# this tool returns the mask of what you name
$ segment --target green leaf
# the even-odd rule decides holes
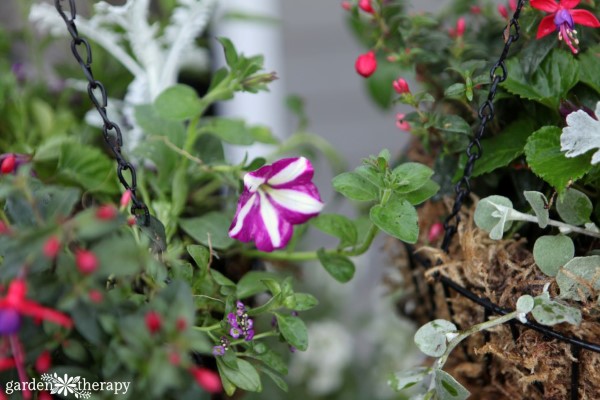
[[[590,222],[590,218],[593,210],[593,205],[590,199],[583,193],[575,189],[570,188],[560,196],[556,204],[556,209],[562,220],[568,224],[575,225],[583,225],[588,222]]]
[[[375,225],[388,234],[407,243],[416,243],[419,234],[418,217],[416,210],[408,201],[392,197],[385,206],[380,205],[376,205],[371,208],[369,215],[370,219]]]
[[[199,245],[188,245],[186,248],[188,252],[202,273],[208,272],[208,264],[210,260],[210,251],[207,247]]]
[[[534,245],[533,254],[534,259],[539,268],[548,276],[556,276],[560,267],[562,267],[572,259],[575,253],[575,248],[572,239],[569,237],[561,234],[554,236],[550,235],[546,236],[542,236],[537,239]]]
[[[322,214],[317,217],[312,219],[310,223],[319,230],[340,239],[340,243],[339,247],[347,247],[355,245],[357,242],[358,235],[356,225],[349,219],[343,215],[333,214]]]
[[[534,130],[534,125],[532,121],[528,119],[520,119],[508,125],[500,134],[491,138],[482,140],[481,145],[484,150],[481,157],[475,165],[472,176],[474,177],[491,172],[499,168],[507,166],[515,159],[523,153],[525,145],[529,136]],[[466,154],[462,154],[459,162],[458,171],[463,171],[467,158]]]
[[[263,368],[261,371],[271,378],[276,385],[284,392],[288,392],[288,386],[284,379],[278,374],[274,372],[267,368]]]
[[[254,355],[253,357],[263,362],[265,365],[279,373],[287,376],[288,370],[287,364],[279,354],[267,348],[267,350],[259,354]],[[255,347],[256,350],[256,344]]]
[[[516,310],[518,313],[522,313],[526,314],[530,312],[534,307],[535,303],[533,297],[529,295],[523,295],[518,298],[516,305]]]
[[[145,265],[144,261],[148,252],[139,248],[136,242],[131,235],[122,235],[118,236],[113,236],[98,243],[90,249],[98,258],[100,269],[95,273],[105,277],[112,275],[118,277],[132,275],[139,271]]]
[[[512,210],[513,206],[512,202],[508,198],[501,196],[494,195],[483,199],[481,199],[477,205],[474,217],[474,221],[478,227],[490,233],[490,239],[499,240],[503,237],[503,232],[507,231],[510,227],[512,222],[508,220],[508,210],[500,211],[497,206],[504,207]]]
[[[205,118],[203,124],[200,128],[202,132],[213,134],[215,136],[228,143],[239,145],[249,145],[254,143],[254,136],[243,119],[224,118],[220,117],[209,118]]]
[[[527,201],[531,206],[538,219],[538,224],[540,228],[544,228],[548,225],[549,217],[548,202],[546,198],[542,193],[535,191],[525,191],[524,196]]]
[[[573,158],[566,158],[564,154],[560,150],[560,141],[561,129],[554,126],[546,126],[533,133],[529,138],[525,147],[525,152],[528,163],[534,173],[555,188],[560,195],[564,191],[571,180],[577,180],[588,172],[591,167],[589,156],[584,156]]]
[[[315,307],[319,304],[317,298],[310,294],[306,293],[295,293],[293,296],[294,300],[294,304],[295,304],[293,309],[296,311],[305,311],[311,309]]]
[[[265,292],[267,289],[264,282],[266,279],[278,281],[278,276],[275,274],[270,272],[260,271],[249,271],[240,279],[237,285],[237,298],[242,299],[256,295],[256,294]]]
[[[431,168],[419,163],[409,162],[400,165],[393,170],[392,173],[396,181],[396,185],[394,187],[394,192],[399,193],[409,193],[418,189],[425,185],[429,180],[434,172]]]
[[[238,60],[238,54],[236,49],[232,41],[225,37],[221,37],[216,39],[220,42],[224,49],[225,57],[227,65],[232,69],[236,68]]]
[[[470,392],[464,387],[453,377],[451,375],[440,369],[435,369],[434,373],[435,375],[435,389],[437,393],[439,400],[466,400],[470,396]]]
[[[237,361],[238,369],[234,369],[224,363],[221,358],[217,358],[217,364],[220,374],[223,376],[234,385],[241,389],[252,392],[258,392],[262,391],[262,386],[260,377],[254,366],[244,359],[238,358]]]
[[[535,306],[532,312],[532,314],[536,321],[544,325],[550,326],[565,322],[574,325],[579,325],[582,319],[581,311],[579,309],[562,304],[550,299],[548,292],[544,292],[535,298]]]
[[[443,355],[446,350],[448,340],[446,334],[458,331],[457,327],[449,321],[441,319],[435,319],[437,320],[431,321],[419,328],[415,334],[414,339],[415,343],[424,354],[433,357],[439,357]]]
[[[268,126],[256,125],[258,126],[253,126],[248,129],[251,135],[256,142],[268,144],[277,144],[280,142],[278,138],[274,136],[272,131]]]
[[[327,253],[323,248],[317,251],[318,258],[325,270],[335,279],[340,282],[345,283],[351,280],[355,272],[355,267],[352,261],[344,255]]]
[[[564,267],[560,269],[556,277],[556,281],[560,289],[560,298],[566,299],[570,299],[578,301],[585,301],[590,295],[590,286],[595,290],[600,290],[600,256],[595,255],[586,257],[576,257],[570,260]]]
[[[150,215],[148,225],[144,225],[143,217],[136,219],[136,222],[140,229],[146,236],[150,238],[152,245],[151,250],[155,253],[164,252],[167,248],[167,241],[166,237],[165,228],[161,221],[154,216]]]
[[[74,188],[50,186],[42,186],[34,193],[40,214],[41,214],[45,221],[55,221],[64,219],[70,215],[77,202],[79,202],[81,197],[81,193],[79,189]]]
[[[465,84],[461,83],[456,83],[451,85],[447,88],[446,89],[444,93],[444,96],[450,98],[462,98],[465,94],[466,89]]]
[[[361,175],[355,172],[345,172],[333,178],[332,183],[334,189],[349,199],[361,201],[372,201],[377,199],[379,195],[379,190],[375,185]]]
[[[595,91],[600,93],[600,76],[595,72],[597,68],[598,62],[598,54],[600,51],[600,45],[596,45],[591,47],[586,51],[584,53],[580,53],[577,58],[579,62],[580,68],[580,81],[586,84],[594,89]]]
[[[214,280],[218,285],[226,287],[236,287],[235,283],[220,272],[214,269],[211,269],[210,272],[211,275]]]
[[[369,93],[376,104],[383,109],[387,109],[391,106],[394,93],[392,83],[397,77],[398,72],[396,64],[389,62],[383,58],[377,58],[378,66],[376,71],[372,76],[365,80]]]
[[[431,372],[431,368],[423,367],[417,367],[410,370],[394,373],[388,381],[389,386],[396,391],[400,391],[411,387],[417,384],[422,382]]]
[[[62,345],[62,349],[66,356],[75,361],[85,363],[88,357],[86,350],[82,343],[78,341],[71,338],[67,341],[64,341]]]
[[[209,247],[220,249],[225,249],[231,246],[235,241],[228,236],[228,228],[231,222],[230,218],[222,213],[216,212],[210,212],[200,217],[188,219],[181,219],[180,224],[181,228],[199,243]],[[210,238],[210,246],[209,243],[209,236]]]
[[[114,162],[107,157],[100,149],[69,141],[62,144],[60,150],[60,156],[55,178],[59,180],[77,184],[88,191],[111,194],[115,194],[119,192],[117,184],[115,168]]]
[[[159,117],[169,120],[181,121],[189,119],[200,114],[202,108],[202,104],[195,90],[188,85],[177,84],[166,89],[158,96],[154,102],[154,106]]]
[[[435,128],[446,132],[457,133],[466,135],[470,134],[472,130],[469,124],[462,118],[456,115],[448,114],[450,115],[443,115],[434,125]]]
[[[408,201],[413,205],[417,205],[422,203],[438,193],[440,188],[439,184],[432,180],[428,180],[423,186],[416,190],[409,193],[404,194],[401,196]]]
[[[277,321],[278,327],[282,335],[287,342],[299,350],[304,351],[308,348],[308,334],[306,326],[300,318],[289,315],[285,315],[278,313],[274,313]]]
[[[525,75],[518,57],[512,58],[507,61],[507,68],[510,72],[507,79],[502,85],[507,91],[523,98],[539,102],[553,109],[558,109],[560,101],[565,98],[570,89],[574,87],[577,83],[579,78],[579,65],[573,56],[568,52],[561,49],[555,48],[544,60],[530,79]]]

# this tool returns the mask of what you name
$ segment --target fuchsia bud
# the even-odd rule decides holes
[[[59,240],[56,236],[51,236],[45,243],[43,247],[43,253],[46,258],[50,259],[54,259],[57,255],[60,250],[61,244]]]
[[[466,22],[464,17],[460,17],[457,21],[456,28],[456,37],[461,37],[464,35],[466,27]]]
[[[361,55],[356,59],[355,66],[357,73],[366,78],[372,75],[376,71],[377,67],[377,62],[374,51],[370,51]]]
[[[123,193],[121,197],[120,202],[121,207],[126,207],[129,203],[130,202],[132,197],[132,193],[131,190],[128,189]]]
[[[98,265],[98,261],[96,257],[93,252],[85,250],[77,250],[75,255],[76,259],[76,265],[80,272],[85,275],[93,273],[97,269]]]
[[[411,93],[410,92],[409,86],[405,79],[401,78],[399,78],[393,82],[393,87],[395,91],[399,94]]]
[[[477,15],[481,13],[481,7],[479,6],[474,5],[470,7],[470,10],[472,14]]]
[[[509,6],[510,8],[513,12],[516,11],[517,5],[517,0],[509,0]]]
[[[359,1],[358,5],[360,9],[367,13],[374,13],[374,10],[371,3],[371,0],[359,0]]]
[[[189,369],[191,373],[194,377],[199,386],[200,386],[208,392],[211,393],[220,393],[222,390],[222,384],[219,375],[213,371],[209,369],[200,367],[193,367]]]
[[[497,9],[500,14],[504,19],[508,19],[508,11],[505,5],[501,4],[499,4]]]
[[[151,311],[146,314],[145,319],[146,326],[150,333],[153,334],[159,331],[161,327],[162,323],[162,319],[158,313],[154,311]]]
[[[341,4],[342,8],[348,11],[351,10],[351,5],[349,1],[342,1]]]
[[[98,290],[93,289],[89,291],[88,296],[90,300],[94,303],[98,304],[98,303],[102,302],[103,298],[103,293]]]
[[[436,242],[442,235],[444,231],[444,227],[442,223],[438,222],[437,222],[432,225],[431,226],[428,233],[428,240],[431,244],[432,243]]]
[[[16,163],[16,158],[14,154],[10,154],[5,157],[0,166],[0,173],[4,174],[8,174],[13,172],[15,171]]]
[[[51,356],[49,351],[45,350],[38,357],[35,362],[35,367],[36,371],[42,374],[46,372],[50,369],[51,365]]]
[[[104,205],[100,207],[99,207],[97,211],[96,212],[96,216],[98,219],[107,221],[112,220],[117,216],[117,211],[115,207],[111,205]]]
[[[410,132],[411,128],[410,124],[406,121],[404,120],[405,116],[405,114],[401,113],[397,113],[396,116],[396,124],[397,128],[403,131]]]

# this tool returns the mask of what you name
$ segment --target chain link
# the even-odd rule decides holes
[[[132,204],[131,211],[134,216],[144,215],[143,225],[147,227],[150,222],[150,216],[148,208],[138,197],[136,192],[137,186],[136,170],[133,165],[124,158],[121,151],[123,141],[120,127],[107,116],[107,94],[104,85],[94,78],[91,66],[92,62],[92,51],[89,42],[79,35],[75,22],[76,16],[76,7],[75,0],[69,0],[69,16],[62,7],[61,0],[55,0],[55,7],[66,24],[67,29],[72,38],[71,45],[72,53],[79,64],[88,82],[87,90],[90,99],[103,121],[103,136],[106,143],[111,150],[117,162],[117,175],[120,182],[125,189],[130,191]],[[128,170],[130,175],[130,183],[124,174]]]
[[[466,149],[467,161],[465,165],[462,177],[455,187],[456,196],[452,210],[444,222],[445,234],[441,249],[448,253],[450,243],[457,230],[461,219],[459,213],[464,201],[469,195],[471,191],[471,186],[470,181],[475,163],[481,156],[483,152],[481,141],[484,135],[487,125],[495,116],[493,101],[497,93],[498,85],[506,80],[508,73],[505,63],[511,45],[519,39],[520,33],[520,28],[518,20],[525,0],[519,0],[515,11],[504,33],[505,44],[502,52],[499,58],[490,70],[490,87],[486,101],[480,107],[478,113],[480,124],[474,137]]]

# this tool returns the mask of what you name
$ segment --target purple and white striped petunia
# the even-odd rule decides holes
[[[288,158],[277,161],[271,165],[266,165],[255,171],[244,175],[244,189],[238,203],[236,214],[229,230],[229,236],[243,242],[254,241],[259,250],[267,252],[282,248],[287,245],[292,236],[293,230],[293,225],[303,223],[315,216],[321,211],[324,205],[321,200],[318,190],[312,182],[314,170],[309,160],[303,157],[298,158]]]

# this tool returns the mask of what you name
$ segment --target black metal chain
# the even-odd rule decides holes
[[[463,175],[459,182],[455,185],[455,191],[456,195],[452,211],[448,217],[444,221],[445,234],[441,248],[447,253],[450,243],[457,230],[461,219],[459,213],[463,202],[469,195],[471,191],[470,181],[475,163],[482,155],[483,150],[481,144],[481,140],[485,132],[487,124],[495,117],[493,103],[499,84],[505,81],[508,75],[507,69],[505,65],[505,60],[512,44],[518,40],[520,35],[520,28],[518,20],[525,0],[519,0],[515,11],[505,30],[504,35],[505,44],[502,52],[499,58],[490,70],[490,78],[491,84],[486,101],[479,108],[478,115],[480,122],[478,129],[474,137],[467,147],[466,153],[468,158],[464,168]]]
[[[76,16],[76,7],[75,0],[69,0],[69,17],[64,11],[61,4],[61,0],[55,0],[55,6],[58,12],[66,24],[68,31],[72,38],[71,45],[72,53],[79,64],[88,82],[87,90],[89,97],[103,121],[103,136],[106,143],[109,147],[114,155],[117,162],[117,172],[118,178],[124,188],[130,191],[132,204],[131,211],[136,218],[140,215],[144,216],[143,225],[147,227],[150,222],[150,216],[148,208],[138,197],[136,192],[137,186],[136,171],[133,165],[124,158],[121,151],[123,144],[121,130],[119,126],[108,118],[106,110],[107,104],[107,96],[105,88],[102,83],[94,78],[91,67],[92,61],[92,56],[91,47],[88,41],[79,35],[75,22]],[[129,170],[132,182],[128,182],[123,173]],[[80,53],[81,48],[85,51],[84,56]]]

